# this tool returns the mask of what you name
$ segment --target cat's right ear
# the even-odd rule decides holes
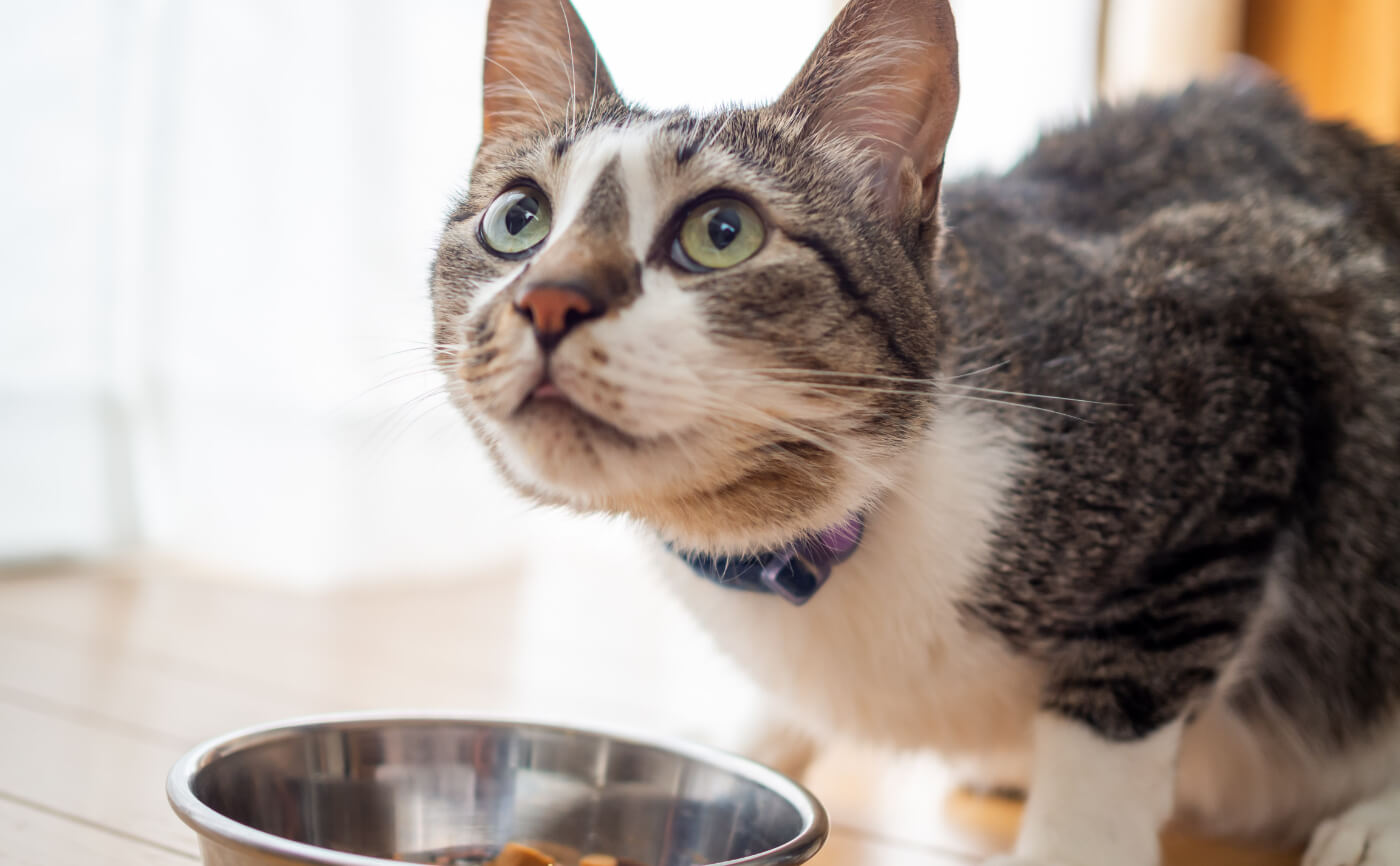
[[[488,16],[484,73],[483,137],[489,139],[509,132],[547,129],[556,123],[570,125],[587,116],[594,105],[618,94],[588,32],[569,0],[491,0]]]
[[[776,105],[801,119],[805,132],[849,149],[865,172],[877,202],[895,216],[916,207],[924,220],[932,219],[937,204],[944,155],[958,101],[959,89],[957,40],[949,0],[850,0]]]

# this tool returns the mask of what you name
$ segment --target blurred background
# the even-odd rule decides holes
[[[14,564],[155,554],[185,565],[172,573],[316,588],[386,580],[454,578],[591,550],[612,556],[621,528],[533,511],[504,490],[443,398],[428,363],[426,275],[441,217],[467,175],[479,132],[479,87],[486,0],[47,0],[0,7],[0,111],[6,119],[0,152],[0,562]],[[1008,168],[1044,127],[1082,116],[1098,98],[1119,99],[1218,73],[1236,53],[1254,53],[1294,82],[1317,114],[1349,117],[1383,138],[1400,136],[1400,3],[1388,0],[956,0],[965,87],[948,162],[951,176]],[[837,9],[831,0],[576,0],[625,96],[656,107],[770,100],[797,69]]]
[[[177,755],[198,740],[245,724],[336,709],[438,706],[646,727],[736,746],[759,695],[669,597],[625,525],[533,509],[507,493],[446,401],[429,362],[427,276],[438,229],[477,148],[485,0],[13,0],[0,6],[0,561],[0,850],[22,862],[49,862],[87,846],[83,863],[194,863],[194,838],[168,811],[159,782]],[[1082,117],[1096,102],[1175,88],[1253,55],[1291,81],[1317,116],[1348,118],[1388,141],[1400,137],[1400,0],[953,0],[962,50],[962,101],[947,159],[950,178],[1010,167],[1044,128]],[[836,13],[834,0],[575,0],[625,96],[655,107],[776,97]],[[824,865],[947,866],[1010,844],[1015,805],[952,797],[947,769],[930,759],[830,749],[807,780],[834,817]],[[1205,855],[1167,840],[1167,865],[1296,863],[1296,856]]]

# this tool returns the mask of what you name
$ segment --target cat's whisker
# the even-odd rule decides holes
[[[492,117],[502,126],[529,126],[536,122],[534,116],[524,109],[512,110],[501,109],[495,112]],[[514,85],[507,84],[495,86],[488,88],[488,92],[494,92],[508,88],[514,89]]]
[[[575,134],[577,127],[573,124],[577,116],[577,102],[574,47],[570,16],[565,6],[564,0],[559,0],[560,13],[565,25],[566,41],[569,51],[569,65],[564,74],[569,83],[570,89],[570,95],[566,117],[566,126],[571,134]]]
[[[439,358],[435,351],[431,362],[441,368],[446,363],[456,364],[471,363],[481,358],[495,355],[499,356],[508,350],[499,345],[488,345],[473,347],[464,345],[443,349],[442,351],[447,354],[447,358]]]
[[[863,393],[917,396],[928,396],[934,392],[933,388],[925,389],[906,389],[823,383],[785,382],[770,379],[770,384],[789,387],[821,390],[830,389]],[[939,395],[945,399],[954,399],[975,400],[1061,416],[1088,423],[1094,423],[1080,416],[1065,412],[1028,404],[966,394],[946,393]]]
[[[491,366],[471,371],[475,375],[494,375],[498,373],[521,368],[530,364],[526,359],[500,356],[491,362],[485,362]]]
[[[446,398],[438,402],[426,401],[420,405],[419,411],[405,424],[396,431],[391,439],[384,444],[386,448],[394,446],[405,438],[413,429],[417,425],[434,413],[451,405],[451,400],[444,393],[436,395]]]
[[[501,69],[514,80],[521,90],[531,99],[538,111],[542,126],[548,127],[549,123],[548,118],[541,104],[533,92],[514,72],[488,54],[485,58],[486,62],[493,64]],[[486,90],[489,92],[491,88],[487,86]]]
[[[939,383],[939,379],[893,376],[882,374],[861,372],[783,367],[770,368],[754,367],[743,372],[758,374],[772,381],[800,383],[795,377],[804,376],[834,377],[871,380],[934,386]]]
[[[949,394],[945,397],[952,399],[959,399],[983,402],[1008,406],[1059,416],[1092,425],[1094,421],[1069,413],[1042,407],[985,397],[961,394]]]
[[[696,149],[697,152],[706,148],[716,140],[728,126],[735,114],[731,112],[726,114],[724,118],[718,123],[714,124]]]
[[[838,396],[827,393],[831,391],[872,394],[902,395],[928,397],[937,394],[937,389],[932,385],[922,388],[911,387],[901,388],[889,386],[866,386],[823,381],[819,383],[770,379],[765,382],[750,382],[756,386],[762,384],[790,390],[799,390],[805,394],[818,394],[831,397]]]
[[[851,452],[850,448],[820,432],[794,422],[789,422],[782,427],[791,435],[795,430],[801,440],[821,448],[845,464],[862,485],[876,491],[898,493],[911,502],[924,502],[928,493],[914,489],[904,479],[869,464]]]
[[[719,412],[740,421],[740,417],[733,414],[734,409],[747,408],[716,395],[699,395],[687,390],[685,386],[693,387],[697,382],[671,378],[669,382],[653,377],[632,379],[614,374],[607,379],[608,383],[616,387],[624,388],[634,398],[655,399],[658,404],[674,405],[679,404],[712,412]],[[667,388],[656,388],[658,384],[684,386],[679,389]],[[764,413],[765,420],[777,417]]]
[[[1125,403],[1093,400],[1052,395],[1047,395],[979,387],[967,385],[954,384],[945,382],[943,386],[958,388],[980,392],[1035,399],[1042,399],[1062,401],[1091,405],[1114,407],[1127,407],[1131,405]]]
[[[388,376],[374,385],[367,388],[356,396],[362,398],[403,380],[420,376],[435,375],[440,375],[441,371],[436,367],[425,367],[399,373]]]
[[[884,394],[902,394],[914,396],[928,396],[937,392],[935,387],[932,383],[925,388],[900,388],[881,386],[867,386],[830,382],[809,382],[781,379],[766,376],[754,377],[748,376],[732,371],[717,371],[706,376],[706,380],[713,383],[721,382],[749,387],[761,387],[768,386],[780,389],[801,391],[809,395],[817,394],[829,398],[837,398],[841,395],[828,393],[832,391],[843,391]],[[688,385],[694,385],[694,382],[684,382]]]
[[[1002,368],[1011,363],[1009,359],[991,365],[967,372],[958,374],[948,377],[943,381],[952,381],[983,374]]]
[[[450,358],[450,361],[455,364],[470,363],[474,363],[483,358],[489,358],[492,354],[499,355],[502,351],[495,347],[488,347],[465,352],[461,352]]]
[[[594,58],[592,82],[592,90],[586,122],[591,123],[593,119],[597,106],[597,93],[599,73],[599,52],[595,49],[593,53]]]
[[[704,471],[706,465],[705,461],[698,459],[686,441],[682,432],[665,433],[662,437],[686,462],[693,471]]]
[[[564,116],[562,130],[565,135],[574,135],[575,129],[573,118],[575,101],[573,76],[569,73],[563,53],[556,47],[553,52],[564,78],[569,81],[570,93],[568,99],[563,104]],[[570,45],[570,52],[572,55],[572,45]]]
[[[825,431],[817,430],[794,419],[782,418],[763,408],[724,401],[718,398],[698,399],[692,394],[682,401],[705,411],[712,417],[753,424],[773,432],[781,433],[818,448],[846,464],[867,484],[876,483],[883,485],[890,483],[883,474],[859,460],[839,441]],[[653,396],[675,402],[676,394],[669,392],[653,391],[649,393],[642,388],[632,387],[631,391],[637,395]]]
[[[395,341],[409,348],[426,348],[444,346],[460,346],[465,344],[457,340],[451,343],[445,343],[429,340],[399,339]]]
[[[730,380],[742,384],[754,385],[763,384],[789,388],[818,389],[830,389],[857,392],[917,396],[929,396],[932,392],[937,380],[912,380],[926,382],[931,386],[927,389],[908,389],[873,387],[832,383],[822,383],[798,382],[768,378],[755,379],[739,376]],[[971,400],[998,404],[1065,417],[1086,423],[1095,423],[1090,420],[1070,413],[1033,405],[966,394],[943,393],[943,398]],[[1066,399],[1062,398],[1046,397],[1046,399]],[[1076,402],[1094,402],[1092,401],[1072,401]]]
[[[949,379],[923,379],[866,373],[819,370],[803,370],[780,368],[756,368],[754,372],[765,374],[773,372],[802,376],[849,378],[926,385],[931,389],[945,387],[1033,399],[1055,400],[1090,405],[1122,407],[1130,404],[997,389],[952,383]],[[915,389],[908,390],[886,389],[849,384],[817,383],[806,382],[796,379],[770,379],[781,384],[806,385],[821,388],[835,388],[917,394],[929,392]]]
[[[424,344],[417,344],[403,348],[387,352],[375,357],[377,361],[385,361],[405,354],[416,353],[431,352],[436,351],[439,347],[431,346]]]
[[[417,412],[434,397],[451,397],[444,385],[438,385],[402,402],[384,414],[384,418],[366,435],[364,448],[383,451],[388,449],[401,435],[406,428],[405,417]]]
[[[420,393],[415,396],[401,402],[395,411],[410,408],[424,400],[434,395],[448,392],[445,384],[440,383]]]

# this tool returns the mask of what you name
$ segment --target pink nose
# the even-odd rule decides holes
[[[546,350],[552,349],[575,325],[602,314],[602,307],[583,292],[570,287],[546,285],[530,287],[515,297],[515,309],[530,320],[538,342]]]

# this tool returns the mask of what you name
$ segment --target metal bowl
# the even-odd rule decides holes
[[[450,716],[338,715],[294,720],[233,733],[200,745],[178,761],[168,777],[167,794],[176,813],[199,834],[204,861],[208,866],[256,866],[297,864],[378,865],[397,856],[433,863],[432,856],[488,858],[510,841],[584,854],[600,853],[647,866],[694,866],[718,863],[787,866],[808,861],[823,844],[829,827],[822,806],[803,787],[752,761],[694,745],[542,724]]]

